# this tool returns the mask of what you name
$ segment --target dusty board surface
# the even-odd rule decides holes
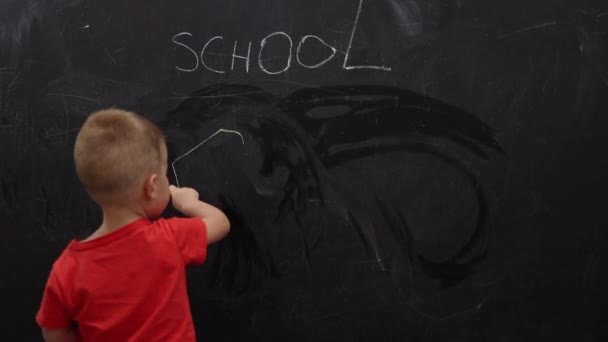
[[[204,198],[228,211],[234,226],[230,238],[212,249],[205,267],[189,269],[192,306],[198,337],[218,340],[361,341],[419,340],[424,341],[497,341],[541,339],[594,341],[605,335],[607,235],[605,231],[606,145],[608,5],[601,1],[288,1],[2,1],[0,5],[0,212],[2,219],[2,313],[8,334],[19,340],[35,340],[38,335],[33,319],[50,265],[70,238],[86,236],[100,217],[76,181],[70,154],[76,131],[91,110],[114,105],[140,111],[161,126],[169,139],[172,181],[197,188]]]

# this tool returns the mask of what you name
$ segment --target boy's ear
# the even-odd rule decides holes
[[[146,199],[151,199],[155,197],[156,195],[156,186],[157,178],[158,178],[157,174],[151,174],[146,177],[144,185],[144,195]]]

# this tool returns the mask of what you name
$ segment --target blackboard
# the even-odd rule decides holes
[[[203,198],[227,211],[233,227],[230,237],[212,248],[205,266],[188,270],[192,312],[200,340],[241,341],[518,341],[539,340],[600,341],[608,335],[605,310],[608,304],[606,209],[608,77],[608,5],[605,1],[497,0],[175,1],[3,0],[0,4],[0,181],[2,329],[8,340],[33,341],[40,337],[33,318],[52,262],[70,239],[84,237],[96,227],[101,215],[76,181],[71,149],[78,129],[90,112],[110,105],[137,111],[157,123],[168,137],[171,181],[196,188]]]

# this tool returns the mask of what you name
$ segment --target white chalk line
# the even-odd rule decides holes
[[[239,132],[235,130],[224,129],[222,128],[217,131],[210,136],[205,139],[182,155],[176,158],[171,164],[172,169],[176,182],[176,186],[180,187],[179,181],[175,167],[175,165],[178,161],[187,156],[195,151],[207,142],[216,136],[223,133],[234,134],[238,135],[241,139],[243,145],[245,144],[243,135]]]

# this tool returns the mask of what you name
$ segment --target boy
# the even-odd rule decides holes
[[[210,205],[198,200],[198,192],[189,188],[177,188],[169,184],[167,176],[167,150],[165,140],[159,128],[137,114],[117,109],[110,109],[93,113],[86,121],[76,138],[74,156],[78,177],[93,200],[101,207],[103,218],[101,226],[86,240],[70,242],[54,264],[45,289],[41,306],[36,318],[46,342],[65,341],[142,341],[149,342],[196,341],[186,289],[185,266],[189,264],[201,264],[206,256],[207,244],[220,240],[229,232],[230,224],[223,212]],[[174,208],[190,218],[159,218],[171,198]]]

